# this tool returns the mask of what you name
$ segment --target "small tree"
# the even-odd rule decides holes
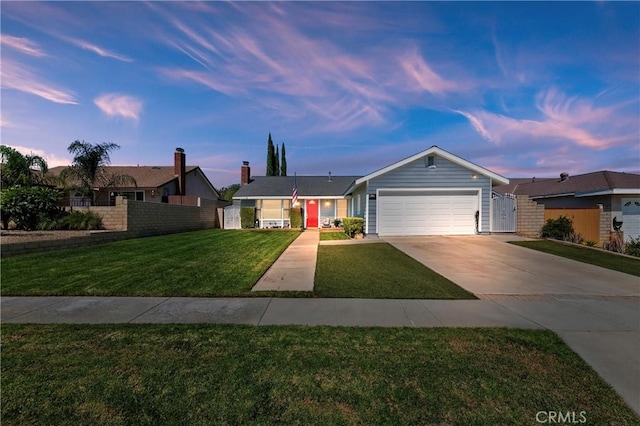
[[[2,168],[2,173],[0,174],[1,184],[4,189],[15,185],[28,186],[36,185],[42,183],[43,177],[48,172],[48,167],[46,162],[42,157],[35,155],[24,155],[15,149],[5,145],[0,145],[0,152]]]
[[[279,148],[276,144],[276,149],[274,159],[274,165],[275,163],[274,172],[274,176],[280,176],[280,161]]]
[[[0,207],[2,210],[3,221],[13,220],[18,229],[27,230],[36,230],[41,222],[53,220],[59,217],[64,213],[58,205],[60,194],[56,189],[42,186],[15,186],[2,191],[0,198]],[[5,222],[4,226],[8,226]]]
[[[83,196],[89,197],[93,203],[95,199],[95,195],[94,191],[99,188],[104,188],[131,185],[136,185],[135,179],[131,176],[125,174],[109,173],[105,171],[104,167],[110,165],[110,152],[121,147],[114,143],[102,143],[93,145],[84,141],[75,140],[68,148],[69,153],[74,154],[73,162],[71,166],[64,170],[61,174],[62,179],[68,179],[74,182],[75,189]]]
[[[268,138],[267,157],[266,172],[266,176],[274,176],[275,172],[275,151],[272,139],[270,132]]]
[[[287,165],[285,148],[285,144],[283,142],[282,146],[281,155],[280,174],[280,176],[287,176]]]
[[[225,200],[231,202],[233,202],[233,197],[236,192],[237,192],[241,185],[239,184],[233,184],[228,187],[224,187],[219,190],[220,197]]]

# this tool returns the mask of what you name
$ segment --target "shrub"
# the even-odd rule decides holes
[[[336,228],[341,226],[342,224],[342,220],[338,218],[334,219],[333,224],[335,228],[336,226]]]
[[[300,207],[295,207],[290,209],[290,227],[293,229],[301,229],[302,227],[302,223],[303,209]]]
[[[575,233],[574,232],[572,221],[565,216],[561,216],[556,219],[548,219],[545,224],[542,228],[541,233],[541,238],[550,238],[559,240],[563,240],[570,235]]]
[[[613,233],[610,241],[604,243],[603,248],[608,251],[619,253],[623,253],[625,249],[625,245],[623,241],[622,233],[618,231]]]
[[[89,230],[102,229],[102,218],[97,214],[93,212],[89,211],[85,212],[75,211],[72,212],[63,219],[63,223],[66,225],[66,229],[75,230]]]
[[[357,234],[362,234],[364,227],[364,219],[357,217],[347,217],[342,220],[345,233],[352,238]]]
[[[584,241],[584,244],[589,247],[595,247],[597,244],[597,242],[592,240],[588,240]]]
[[[583,240],[582,234],[578,233],[572,233],[570,234],[569,234],[564,237],[564,241],[565,241],[577,244],[582,244]]]
[[[640,257],[640,237],[636,238],[632,238],[625,244],[624,251],[625,254],[637,257]]]
[[[2,211],[3,220],[13,220],[18,229],[29,230],[35,230],[40,222],[55,220],[59,218],[64,212],[58,205],[60,194],[57,190],[52,188],[35,186],[31,187],[25,187],[15,186],[3,191],[0,197],[0,207]]]
[[[241,207],[241,228],[254,228],[255,226],[256,213],[254,207]]]

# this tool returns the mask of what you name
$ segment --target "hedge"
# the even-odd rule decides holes
[[[347,217],[342,219],[342,221],[345,233],[352,238],[357,234],[364,234],[364,219],[359,217]]]
[[[290,227],[293,229],[301,229],[302,227],[302,223],[303,209],[300,207],[295,207],[290,209]]]
[[[255,226],[256,212],[254,207],[241,207],[241,228],[254,228]]]

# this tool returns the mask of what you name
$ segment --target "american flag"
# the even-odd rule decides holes
[[[294,183],[292,193],[292,207],[295,207],[296,201],[297,203],[298,196],[297,183],[297,179],[295,173],[294,176]]]

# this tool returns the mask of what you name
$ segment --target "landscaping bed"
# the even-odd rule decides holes
[[[640,259],[635,258],[628,256],[624,256],[602,250],[586,247],[580,247],[576,245],[569,245],[551,240],[538,240],[534,241],[511,241],[510,243],[516,245],[548,253],[578,261],[637,276],[640,276]]]
[[[539,330],[288,327],[262,327],[225,325],[4,325],[2,329],[1,413],[3,425],[44,424],[321,424],[436,424],[459,425],[535,424],[538,412],[568,411],[583,415],[588,424],[638,424],[638,419],[619,396],[581,359],[552,332]]]

